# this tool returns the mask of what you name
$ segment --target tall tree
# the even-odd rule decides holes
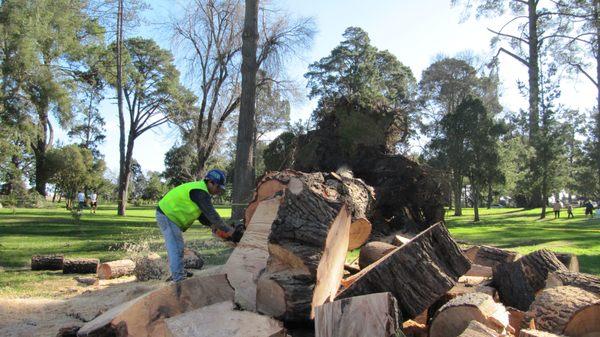
[[[250,201],[252,188],[254,183],[253,160],[256,136],[255,104],[256,98],[256,77],[258,69],[258,65],[256,55],[257,51],[258,33],[258,0],[246,0],[245,5],[244,28],[242,38],[243,42],[242,47],[242,65],[241,69],[242,79],[242,86],[238,127],[234,172],[233,209],[232,218],[236,219],[242,218],[244,207],[240,207],[240,204],[244,204]]]
[[[148,130],[155,128],[182,114],[188,113],[193,107],[196,97],[179,83],[179,74],[174,65],[171,53],[161,48],[152,40],[137,38],[132,38],[124,41],[123,95],[127,110],[128,119],[124,165],[124,174],[119,176],[119,215],[125,215],[133,154],[135,140]],[[114,62],[111,54],[107,54],[105,73],[107,80],[111,85],[116,87],[116,79],[112,71]]]
[[[102,43],[101,32],[97,24],[86,15],[83,2],[75,0],[43,1],[31,2],[13,1],[3,1],[0,5],[0,14],[4,27],[10,29],[9,40],[13,47],[12,53],[8,56],[10,67],[4,67],[3,74],[5,79],[11,79],[7,84],[12,87],[4,89],[11,91],[14,96],[20,96],[29,103],[30,109],[20,110],[24,114],[32,114],[30,120],[35,126],[30,146],[33,151],[35,159],[35,188],[40,194],[45,195],[47,182],[46,153],[52,146],[54,138],[54,130],[50,120],[52,112],[61,124],[66,125],[72,117],[73,86],[79,72],[86,67],[84,56],[90,52],[89,48]]]

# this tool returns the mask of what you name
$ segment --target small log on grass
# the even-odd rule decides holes
[[[469,321],[467,328],[458,336],[461,337],[499,337],[498,332],[492,329],[476,320]]]
[[[547,278],[545,287],[550,288],[560,286],[572,286],[577,287],[595,294],[600,296],[600,277],[594,275],[569,271],[557,270],[549,274]]]
[[[53,254],[51,255],[33,255],[31,259],[31,270],[62,270],[64,261],[64,255]]]
[[[347,298],[324,304],[315,308],[315,337],[359,337],[363,336],[378,337],[393,337],[400,328],[399,322],[402,321],[399,315],[397,303],[396,299],[389,293],[379,293]]]
[[[544,288],[548,274],[554,271],[567,271],[566,267],[559,261],[553,253],[547,250],[543,249],[528,254],[515,261],[496,265],[493,269],[493,283],[498,290],[500,299],[504,304],[524,311],[528,310],[530,304],[534,301],[536,292]]]
[[[415,237],[409,242],[389,253],[343,283],[345,288],[338,294],[337,298],[343,298],[381,292],[391,292],[397,299],[402,315],[406,319],[414,318],[426,309],[455,285],[459,277],[465,273],[470,267],[469,261],[463,254],[442,223],[437,223]]]
[[[492,297],[486,294],[480,293],[472,293],[463,295],[451,300],[439,309],[431,323],[429,337],[453,337],[458,336],[468,327],[469,323],[473,320],[477,321],[494,330],[498,333],[504,333],[509,324],[509,317],[508,313],[502,304],[496,303]]]
[[[285,330],[281,322],[269,317],[246,311],[235,310],[235,304],[230,301],[226,301],[199,308],[165,320],[166,326],[166,333],[165,337],[203,337],[207,336],[214,337],[286,337]]]
[[[99,263],[99,259],[93,258],[78,258],[76,259],[65,259],[63,265],[63,274],[81,274],[96,273]]]
[[[122,259],[124,260],[119,260],[108,262],[103,263],[98,266],[97,273],[99,279],[111,279],[133,274],[135,268],[135,264],[132,260],[126,259]]]
[[[376,241],[372,241],[363,246],[360,251],[358,263],[360,268],[362,269],[375,262],[384,256],[388,253],[397,248],[397,246],[383,242]]]
[[[531,305],[530,309],[525,316],[525,321],[534,320],[536,328],[558,334],[563,334],[572,337],[583,337],[600,336],[600,297],[582,289],[570,286],[561,286],[543,290]]]

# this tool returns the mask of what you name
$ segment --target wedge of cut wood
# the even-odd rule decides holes
[[[268,237],[271,231],[271,226],[276,217],[281,201],[281,197],[269,198],[258,203],[253,216],[241,240],[231,254],[225,265],[223,270],[227,275],[228,280],[235,291],[235,302],[241,306],[244,310],[256,311],[256,296],[258,276],[263,272],[266,267],[269,255],[268,250]]]
[[[235,304],[230,301],[226,301],[199,308],[165,320],[166,337],[203,337],[207,336],[214,337],[285,337],[286,333],[282,323],[269,317],[246,311],[235,310]]]
[[[395,299],[391,294],[386,292],[347,298],[324,304],[315,308],[315,333],[316,337],[359,337],[363,336],[376,337],[388,337],[395,336],[400,327],[399,322],[403,321],[399,317],[398,307]]]
[[[371,241],[361,248],[358,263],[360,268],[363,269],[369,265],[375,262],[393,250],[397,249],[397,246],[383,242],[377,241]]]
[[[208,305],[220,302],[233,300],[233,290],[229,285],[225,274],[204,277],[193,277],[174,284],[168,285],[111,309],[84,325],[78,332],[78,337],[104,336],[129,337],[156,337],[165,335],[164,319],[175,316],[188,311]]]
[[[475,320],[472,320],[468,325],[466,329],[458,337],[499,337],[498,332]]]
[[[371,234],[372,226],[369,220],[365,218],[359,218],[352,221],[350,228],[348,250],[353,250],[360,247],[365,244]]]

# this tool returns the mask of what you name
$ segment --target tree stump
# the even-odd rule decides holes
[[[489,295],[481,293],[470,293],[455,298],[451,300],[439,309],[432,321],[430,328],[429,337],[455,337],[460,335],[468,326],[471,321],[475,320],[494,330],[498,333],[504,333],[509,324],[509,317],[508,313],[502,304],[495,302],[493,298]]]
[[[314,307],[332,299],[337,292],[343,275],[345,259],[349,242],[349,232],[352,215],[362,218],[369,208],[371,197],[371,190],[359,180],[332,174],[315,173],[309,174],[294,172],[294,176],[289,176],[281,206],[271,228],[268,247],[269,257],[265,271],[260,277],[257,283],[257,311],[285,321],[304,321],[310,319]]]
[[[135,268],[135,263],[131,260],[126,259],[122,260],[119,260],[103,263],[98,266],[97,273],[99,279],[110,279],[128,275],[132,275]]]
[[[363,336],[378,337],[394,337],[400,328],[399,324],[402,320],[399,317],[398,307],[395,298],[389,293],[380,293],[347,298],[324,304],[315,308],[315,337],[359,337]]]
[[[33,255],[31,259],[31,270],[62,270],[64,261],[64,255]]]
[[[381,292],[391,292],[396,298],[403,317],[409,319],[417,316],[455,285],[459,277],[465,273],[470,267],[469,261],[462,253],[442,223],[438,223],[415,237],[409,242],[391,252],[383,258],[372,264],[351,277],[351,281],[344,282],[345,288],[338,294],[337,298],[343,298]]]
[[[467,327],[458,337],[499,337],[498,332],[475,320],[469,322]]]
[[[528,254],[513,262],[504,263],[496,265],[493,269],[493,283],[498,290],[500,299],[504,304],[524,311],[528,310],[529,306],[535,298],[535,293],[544,287],[549,272],[558,270],[567,271],[566,267],[559,261],[553,253],[547,250],[543,249]]]
[[[568,271],[559,270],[552,272],[548,275],[546,283],[546,288],[561,286],[572,286],[577,287],[595,294],[600,296],[600,277],[594,275]]]
[[[369,265],[380,259],[388,253],[397,248],[397,246],[383,242],[373,241],[366,244],[365,246],[361,248],[359,256],[359,265],[362,270]]]
[[[583,337],[600,336],[600,297],[582,289],[570,286],[561,286],[543,290],[534,301],[525,316],[525,321],[534,320],[536,328],[558,334],[563,334],[572,337]]]
[[[99,263],[99,259],[91,258],[79,258],[77,259],[65,259],[63,265],[63,274],[81,274],[96,273]]]

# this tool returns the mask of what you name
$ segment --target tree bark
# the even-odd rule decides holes
[[[124,216],[126,211],[127,187],[128,176],[126,175],[125,162],[125,123],[123,105],[122,80],[122,58],[123,36],[123,0],[118,0],[117,25],[116,52],[117,82],[116,84],[119,120],[119,129],[120,133],[119,144],[119,151],[120,155],[119,166],[118,191],[118,195],[117,199],[118,205],[117,215]]]
[[[474,222],[476,222],[480,221],[479,210],[479,188],[476,183],[472,183],[473,191],[473,200],[474,218]]]
[[[572,286],[577,287],[600,296],[600,277],[594,275],[562,270],[559,270],[552,272],[548,275],[545,287],[548,288],[560,286]]]
[[[361,248],[359,256],[359,265],[362,270],[369,265],[375,262],[384,256],[388,253],[397,248],[397,246],[383,242],[373,241],[368,243],[363,247]]]
[[[99,260],[94,258],[80,258],[78,259],[65,259],[63,265],[63,274],[70,274],[74,273],[79,274],[96,273],[99,264]]]
[[[34,255],[31,259],[31,270],[63,270],[64,255]]]
[[[246,0],[244,26],[242,38],[243,42],[242,47],[242,87],[236,148],[236,153],[234,173],[233,194],[233,204],[232,219],[241,219],[243,216],[243,211],[246,205],[250,200],[254,181],[253,162],[254,144],[256,128],[255,113],[256,87],[256,76],[258,68],[256,57],[258,34],[258,4],[259,0]]]
[[[462,216],[462,178],[458,173],[454,173],[454,182],[453,186],[454,200],[454,216]]]
[[[472,263],[484,266],[493,267],[499,264],[513,262],[521,256],[519,253],[498,248],[490,246],[473,246],[465,251],[465,255],[470,259]]]

